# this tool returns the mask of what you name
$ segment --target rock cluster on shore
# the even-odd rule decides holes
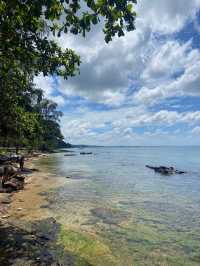
[[[25,178],[22,174],[21,176],[21,172],[20,168],[17,167],[16,163],[20,163],[20,161],[19,156],[13,157],[0,156],[0,193],[5,192],[9,193],[15,191],[23,189],[24,185],[24,180]]]

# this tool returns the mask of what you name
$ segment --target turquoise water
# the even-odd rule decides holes
[[[58,176],[71,177],[59,188],[49,192],[50,209],[53,215],[63,226],[59,241],[63,242],[67,249],[85,258],[93,265],[169,265],[200,265],[200,147],[100,147],[96,148],[72,149],[77,156],[66,156],[62,153],[56,153],[47,158],[42,159],[40,163],[50,171]],[[163,176],[145,167],[146,164],[160,166],[158,165],[173,166],[179,170],[188,171],[183,175]],[[79,155],[82,151],[87,152],[92,151],[93,155]]]

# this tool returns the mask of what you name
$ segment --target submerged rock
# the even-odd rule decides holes
[[[118,210],[116,210],[107,208],[103,208],[99,207],[101,208],[96,208],[91,210],[92,215],[100,219],[105,223],[110,224],[118,224],[122,222],[128,218],[128,214],[129,213]]]
[[[90,155],[94,153],[91,152],[80,152],[80,155]]]

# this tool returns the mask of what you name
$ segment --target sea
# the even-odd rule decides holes
[[[187,265],[200,265],[200,147],[191,146],[179,147],[97,147],[75,148],[55,153],[41,159],[38,164],[50,173],[56,182],[62,177],[66,180],[62,185],[48,192],[49,209],[52,215],[62,226],[58,242],[63,244],[67,250],[84,259],[91,265],[106,266],[115,265],[119,266],[156,265]],[[185,174],[162,175],[146,167],[146,165],[159,166],[172,166],[181,171],[185,171]],[[79,154],[84,152],[93,154]]]

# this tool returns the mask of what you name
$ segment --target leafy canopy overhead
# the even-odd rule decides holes
[[[84,36],[91,30],[92,26],[101,23],[105,37],[105,42],[110,42],[114,36],[123,36],[125,31],[130,31],[135,29],[134,25],[136,14],[132,5],[136,4],[136,0],[25,0],[0,0],[0,112],[1,116],[0,123],[0,144],[6,145],[14,143],[18,146],[19,142],[29,145],[47,148],[55,146],[63,138],[59,126],[59,118],[62,114],[56,110],[57,105],[44,98],[40,89],[35,87],[33,83],[34,76],[42,73],[44,76],[49,75],[56,75],[61,76],[66,79],[70,76],[77,74],[79,70],[80,58],[73,50],[69,49],[64,50],[53,40],[52,35],[59,37],[63,34],[71,33],[75,35],[80,34]]]
[[[65,78],[72,76],[77,72],[80,61],[79,57],[70,49],[63,50],[53,41],[48,38],[51,33],[59,37],[62,33],[82,34],[83,36],[90,31],[92,26],[102,21],[103,25],[103,31],[105,35],[105,41],[109,43],[115,35],[123,36],[125,31],[130,31],[135,29],[134,25],[136,14],[133,8],[133,4],[137,2],[134,0],[52,0],[0,0],[0,19],[1,57],[4,57],[4,67],[7,72],[8,66],[19,67],[24,71],[31,73],[37,74],[41,72],[45,75],[52,74],[63,76]]]

